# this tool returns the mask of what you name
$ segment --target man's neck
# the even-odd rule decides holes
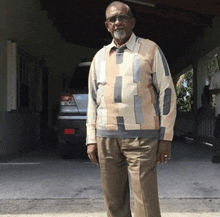
[[[115,40],[114,41],[114,42],[117,48],[119,48],[124,45],[127,41]]]
[[[131,37],[131,34],[130,36],[124,39],[119,40],[121,39],[116,40],[118,39],[114,39],[114,42],[117,48],[118,47],[119,48],[125,45],[125,43],[127,43]]]
[[[131,36],[128,38],[120,40],[114,39],[114,44],[115,42],[116,47],[120,48],[120,47],[124,46],[125,43],[129,40]]]

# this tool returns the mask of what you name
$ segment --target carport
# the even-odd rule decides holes
[[[72,1],[68,0],[59,1],[55,0],[3,0],[0,7],[1,19],[0,65],[1,69],[0,85],[1,89],[0,100],[1,115],[0,120],[0,156],[14,153],[30,147],[40,138],[42,128],[53,126],[54,122],[53,112],[58,101],[60,92],[76,66],[83,58],[91,59],[97,50],[110,42],[111,38],[104,25],[106,7],[111,1],[104,0],[88,1],[76,0]],[[220,4],[218,0],[187,0],[183,1],[173,0],[125,0],[129,4],[137,20],[137,24],[134,31],[138,36],[151,39],[159,44],[166,56],[175,82],[179,74],[183,73],[185,69],[191,65],[194,72],[193,82],[194,86],[193,117],[197,117],[197,108],[201,106],[200,98],[201,92],[206,80],[202,79],[203,75],[201,71],[202,65],[216,53],[220,44]],[[197,136],[197,118],[189,120],[193,130]]]

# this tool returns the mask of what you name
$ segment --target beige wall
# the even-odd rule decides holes
[[[97,50],[77,45],[66,43],[57,31],[52,22],[48,17],[46,11],[41,10],[40,0],[4,0],[5,4],[4,9],[6,18],[4,23],[7,27],[7,31],[1,33],[1,38],[6,40],[10,39],[12,42],[16,42],[17,46],[30,55],[40,60],[44,59],[45,66],[47,66],[49,70],[50,78],[56,77],[56,82],[50,81],[49,99],[53,101],[49,103],[52,105],[60,98],[58,92],[62,91],[63,77],[70,77],[77,64],[84,58],[91,60],[96,52]],[[51,112],[51,108],[49,108],[49,112]],[[0,10],[3,11],[3,6]]]
[[[37,139],[39,139],[40,135],[40,115],[38,112],[26,110],[18,110],[17,107],[17,68],[17,49],[16,44],[9,41],[0,41],[0,110],[0,156],[4,155],[8,155],[20,152],[25,149],[32,149],[36,144]],[[38,100],[36,96],[34,100]]]
[[[23,149],[29,144],[39,138],[40,115],[39,114],[42,105],[40,105],[42,93],[41,80],[42,78],[40,69],[31,73],[37,73],[35,82],[39,83],[32,88],[33,96],[31,104],[38,103],[35,111],[23,111],[17,109],[16,100],[16,81],[17,77],[16,72],[17,67],[16,62],[16,46],[27,54],[43,62],[48,69],[49,73],[48,91],[49,105],[49,124],[53,124],[53,112],[54,106],[59,99],[59,94],[62,89],[63,81],[63,77],[69,77],[80,60],[84,58],[91,60],[97,50],[67,43],[60,36],[55,27],[53,27],[52,22],[48,17],[46,11],[41,10],[40,0],[0,0],[0,13],[1,17],[0,22],[0,155],[5,155],[17,152]]]
[[[50,68],[50,72],[53,74],[62,74],[64,73],[68,75],[71,74],[77,63],[79,63],[82,58],[92,59],[93,55],[95,54],[96,50],[80,46],[67,43],[64,40],[57,31],[57,30],[53,25],[52,20],[49,19],[46,11],[41,10],[40,0],[7,0],[7,15],[6,19],[7,31],[5,38],[16,42],[24,51],[37,58],[40,59],[44,57],[46,65]]]

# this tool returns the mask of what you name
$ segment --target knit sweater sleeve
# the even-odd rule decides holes
[[[95,62],[93,58],[90,69],[88,81],[88,98],[87,117],[87,124],[86,122],[87,129],[87,133],[86,144],[96,143],[96,127],[97,109],[96,97],[97,91],[97,79],[96,77]]]
[[[153,63],[153,83],[157,90],[159,98],[160,120],[160,127],[159,140],[165,140],[172,141],[173,137],[173,130],[175,122],[176,114],[176,94],[169,67],[166,59],[161,49],[159,48],[158,48],[155,53]]]

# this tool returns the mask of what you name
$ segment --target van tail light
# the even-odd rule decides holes
[[[70,134],[74,135],[75,133],[75,129],[64,129],[64,134]]]
[[[73,97],[71,93],[61,93],[60,96],[60,100],[63,101],[72,101],[73,99]]]
[[[60,96],[60,113],[66,112],[71,113],[78,112],[79,114],[79,110],[76,102],[74,96],[70,93],[61,93]],[[63,108],[61,107],[66,106]],[[68,108],[68,109],[66,108],[67,106]],[[68,110],[65,110],[66,109]]]

